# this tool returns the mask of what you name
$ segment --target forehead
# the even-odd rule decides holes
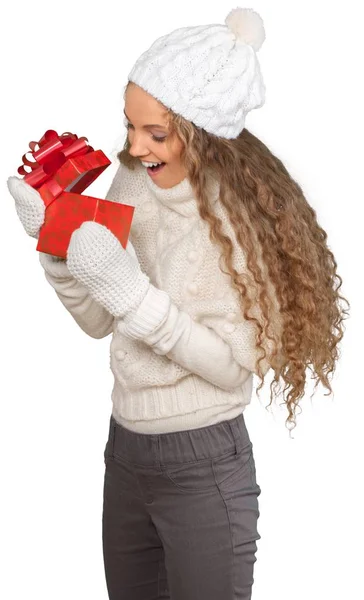
[[[130,84],[127,89],[125,95],[125,110],[130,117],[133,115],[138,118],[138,113],[143,112],[143,116],[148,117],[152,116],[159,119],[159,122],[167,122],[167,110],[165,106],[155,98],[143,89],[134,84]]]

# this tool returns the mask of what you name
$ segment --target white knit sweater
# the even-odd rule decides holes
[[[142,269],[156,287],[168,293],[172,301],[168,316],[156,330],[144,337],[142,332],[148,329],[148,321],[153,322],[153,316],[145,307],[153,305],[146,297],[139,309],[124,320],[116,319],[92,299],[85,288],[70,275],[65,262],[56,262],[48,254],[39,254],[47,279],[64,305],[81,328],[91,337],[100,338],[113,333],[110,350],[110,365],[115,379],[112,395],[112,411],[116,420],[126,428],[141,433],[164,433],[208,426],[238,416],[251,400],[256,357],[254,324],[243,319],[239,305],[238,292],[231,287],[230,278],[219,269],[220,249],[210,241],[208,225],[200,218],[192,188],[187,178],[172,188],[163,189],[154,184],[142,164],[132,171],[120,165],[105,198],[135,206],[130,238]],[[218,199],[220,185],[211,175],[208,185],[208,196],[218,217],[222,220],[224,233],[234,241],[234,266],[238,272],[246,271],[245,255],[239,247],[226,213]],[[272,285],[264,271],[273,304],[271,318],[275,328],[280,327],[279,309]],[[257,302],[253,314],[259,318],[260,314]],[[268,372],[269,362],[263,361],[263,371]],[[271,342],[265,339],[265,349],[271,350]]]

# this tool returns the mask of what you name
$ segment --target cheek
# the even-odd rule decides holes
[[[177,146],[173,147],[168,151],[167,151],[169,154],[169,161],[172,162],[172,161],[176,163],[180,162],[181,158],[181,150],[178,146],[176,147]]]
[[[165,145],[164,154],[168,159],[166,157],[166,162],[180,163],[181,159],[181,155],[183,147],[182,143],[176,135],[174,135],[171,140],[170,138]]]
[[[182,155],[181,157],[183,150],[184,146],[180,140],[179,139],[175,149],[175,155],[179,162],[180,161],[182,160]]]

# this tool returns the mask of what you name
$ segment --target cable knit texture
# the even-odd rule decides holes
[[[209,240],[209,226],[200,217],[191,185],[187,179],[168,189],[159,188],[140,164],[132,171],[120,164],[106,197],[111,200],[134,205],[135,209],[130,238],[142,271],[149,278],[150,284],[140,303],[129,310],[125,318],[115,318],[87,292],[87,288],[69,274],[51,273],[54,266],[41,259],[48,280],[55,289],[59,298],[83,329],[93,337],[103,337],[113,332],[110,349],[110,364],[114,377],[112,394],[113,414],[116,420],[128,429],[142,433],[162,433],[202,427],[233,418],[242,412],[251,399],[256,357],[254,324],[243,319],[239,305],[238,292],[232,288],[229,277],[219,269],[220,249]],[[223,232],[231,237],[235,248],[234,265],[238,272],[246,271],[245,254],[239,247],[225,211],[219,201],[219,184],[212,175],[208,181],[208,195],[213,209],[223,223]],[[271,317],[272,325],[280,331],[279,307],[266,271],[261,262],[273,303]],[[265,340],[266,351],[270,350],[270,340]],[[260,313],[256,302],[255,314],[259,319]],[[265,372],[270,368],[266,360],[263,364]],[[257,246],[258,261],[262,257]]]
[[[212,134],[229,139],[235,138],[243,130],[248,112],[263,106],[265,102],[265,87],[257,54],[265,38],[264,24],[260,15],[251,9],[236,8],[231,10],[225,20],[225,24],[213,24],[182,27],[160,37],[139,57],[128,75],[128,79],[142,88],[169,108]]]

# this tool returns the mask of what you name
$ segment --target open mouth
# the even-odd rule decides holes
[[[166,163],[162,163],[159,165],[151,167],[147,167],[147,171],[150,175],[154,175],[160,172],[164,167]]]

